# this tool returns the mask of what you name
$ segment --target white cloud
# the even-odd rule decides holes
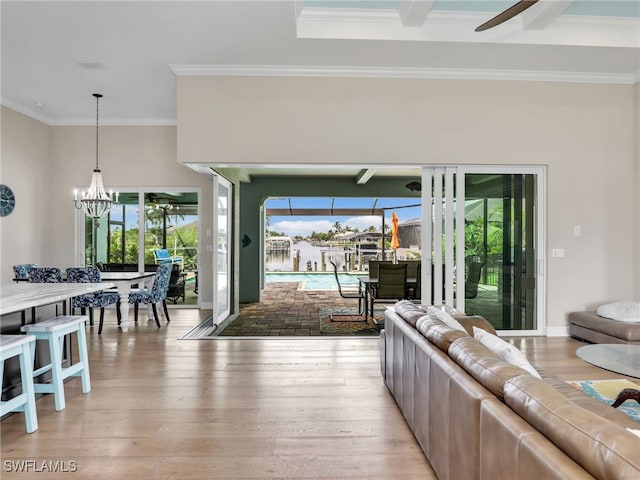
[[[321,219],[309,220],[282,220],[270,224],[269,229],[293,237],[297,235],[303,236],[307,236],[314,232],[321,233],[325,233],[333,230],[336,222],[339,222],[342,227],[358,228],[361,232],[373,225],[378,231],[381,227],[381,217],[373,215],[371,216],[361,216],[345,218],[331,217],[332,220]],[[390,225],[390,218],[386,223]]]
[[[327,232],[333,228],[334,222],[318,219],[320,220],[296,220],[298,221],[285,220],[270,224],[269,229],[273,231],[279,232],[292,237],[298,235],[307,236],[314,232],[320,233],[321,232]]]

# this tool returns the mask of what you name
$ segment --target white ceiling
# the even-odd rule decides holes
[[[511,1],[477,2],[450,0],[349,1],[147,1],[137,2],[93,1],[1,1],[2,43],[1,100],[4,105],[53,125],[95,123],[95,91],[105,95],[100,104],[100,124],[175,124],[177,74],[252,75],[337,75],[460,78],[494,78],[624,83],[636,83],[640,78],[640,0],[577,0],[573,1],[541,0],[524,14],[486,32],[478,33],[472,29],[510,5]]]

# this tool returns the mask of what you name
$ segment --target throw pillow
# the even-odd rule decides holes
[[[455,319],[451,315],[445,311],[439,308],[434,306],[430,306],[427,311],[430,314],[434,316],[440,320],[451,328],[466,332],[465,328]]]
[[[505,361],[521,368],[537,378],[541,379],[540,375],[517,347],[482,329],[474,326],[473,328],[474,338],[475,338],[499,356]]]
[[[640,322],[640,302],[626,301],[628,302],[618,302],[602,305],[597,310],[597,314],[603,317],[626,322]]]

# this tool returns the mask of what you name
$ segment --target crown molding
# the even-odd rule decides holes
[[[247,76],[280,77],[333,77],[380,78],[487,80],[501,80],[579,83],[632,84],[637,82],[637,74],[584,72],[562,72],[518,70],[476,69],[452,68],[448,69],[425,67],[363,67],[317,66],[266,65],[171,65],[170,67],[177,76]]]
[[[61,119],[51,118],[43,114],[43,112],[35,109],[27,108],[17,102],[4,98],[0,98],[0,105],[11,109],[19,113],[36,120],[48,126],[95,126],[95,120],[91,119]],[[163,119],[123,119],[111,118],[104,119],[100,118],[100,126],[176,126],[177,122],[175,118]]]

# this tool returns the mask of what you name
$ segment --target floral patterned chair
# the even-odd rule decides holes
[[[38,267],[36,264],[20,264],[13,266],[14,276],[14,281],[16,282],[25,281],[29,281],[29,269]]]
[[[166,263],[158,265],[153,285],[151,290],[143,289],[132,291],[129,296],[129,303],[134,304],[134,322],[138,320],[138,308],[139,304],[151,304],[153,311],[155,321],[158,327],[161,326],[159,320],[156,303],[162,302],[164,313],[168,323],[170,320],[166,300],[172,268],[172,263]]]
[[[117,305],[116,311],[120,323],[119,297],[116,292],[97,291],[92,293],[72,298],[71,304],[72,314],[74,309],[81,308],[84,315],[85,308],[89,308],[89,315],[90,325],[93,326],[93,308],[100,307],[100,320],[98,334],[101,334],[104,317],[104,307],[113,304]],[[99,269],[95,267],[89,267],[85,268],[77,267],[66,268],[67,282],[76,283],[101,283],[101,277]]]
[[[31,283],[58,283],[62,282],[62,275],[60,269],[56,267],[33,267],[28,269],[28,278]]]

